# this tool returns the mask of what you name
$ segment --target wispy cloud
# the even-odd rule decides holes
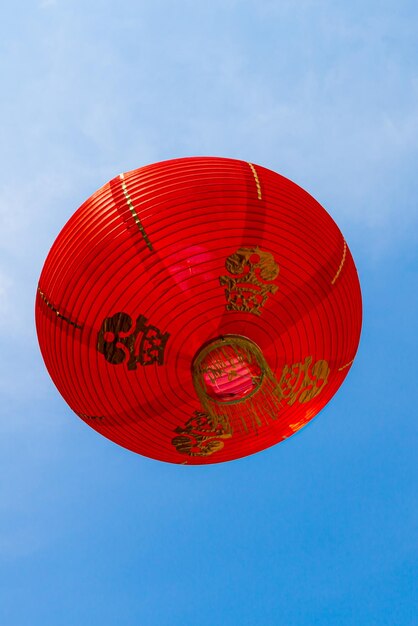
[[[41,0],[40,3],[40,8],[45,9],[47,9],[57,4],[57,0]]]

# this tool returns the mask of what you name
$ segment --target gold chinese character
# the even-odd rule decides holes
[[[232,276],[225,275],[220,277],[220,284],[225,287],[225,293],[227,301],[227,310],[248,312],[257,315],[261,315],[261,310],[270,294],[275,294],[279,287],[272,282],[276,279],[279,273],[279,268],[272,254],[256,248],[240,248],[226,259],[226,268]]]
[[[147,318],[141,314],[137,318],[134,328],[132,328],[132,318],[124,312],[119,312],[104,320],[98,334],[97,350],[104,355],[106,361],[114,365],[122,364],[127,358],[127,366],[129,370],[135,370],[138,363],[144,366],[153,364],[164,365],[164,350],[170,333],[163,333],[153,325],[147,325]],[[142,333],[137,352],[136,350],[137,338]]]
[[[180,454],[184,454],[190,456],[208,456],[220,450],[224,447],[224,440],[229,438],[233,435],[227,425],[224,426],[219,423],[215,428],[213,425],[210,416],[205,412],[195,411],[193,417],[188,420],[184,427],[177,427],[174,432],[179,434],[172,439],[172,443]]]
[[[296,363],[292,365],[285,365],[279,383],[279,389],[284,400],[290,405],[298,400],[301,404],[307,402],[318,395],[327,382],[330,371],[328,364],[325,360],[319,360],[312,366],[312,356],[308,356],[303,363]]]

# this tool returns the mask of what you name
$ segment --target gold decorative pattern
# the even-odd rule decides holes
[[[290,365],[285,365],[279,383],[279,387],[282,397],[289,406],[298,400],[300,404],[307,402],[320,393],[323,387],[327,384],[330,371],[327,361],[323,360],[318,360],[312,365],[313,356],[308,356],[303,363],[301,362]]]
[[[156,327],[147,323],[147,318],[142,315],[138,315],[134,329],[132,319],[127,313],[119,312],[104,320],[98,333],[97,350],[104,355],[106,361],[114,365],[118,365],[128,359],[127,366],[129,370],[135,370],[138,363],[143,366],[155,364],[164,365],[164,352],[167,341],[170,335],[162,332]],[[142,339],[136,341],[140,334]]]
[[[292,406],[296,402],[303,404],[308,402],[318,395],[328,382],[330,371],[327,361],[321,359],[313,362],[313,356],[308,356],[301,362],[284,366],[279,381],[275,376],[257,345],[247,338],[236,335],[226,335],[210,342],[202,347],[193,361],[192,366],[193,383],[205,414],[210,416],[211,424],[215,427],[220,426],[224,432],[233,432],[237,426],[246,433],[257,431],[260,427],[276,420],[284,405]],[[240,377],[236,387],[227,384],[236,376]],[[295,428],[303,426],[298,423],[289,426]]]
[[[59,318],[78,329],[82,330],[82,325],[80,325],[75,322],[69,318],[60,313],[58,309],[49,301],[45,295],[38,286],[37,290],[41,298],[45,303],[56,315]]]
[[[227,270],[232,276],[225,275],[220,277],[220,284],[225,287],[225,294],[227,301],[226,309],[230,311],[239,311],[251,313],[257,315],[261,315],[261,310],[270,294],[275,294],[279,287],[272,282],[276,279],[279,273],[279,268],[272,254],[257,247],[253,248],[243,248],[239,249],[227,258],[225,264]]]
[[[332,286],[335,283],[339,276],[341,272],[346,258],[347,246],[347,245],[344,239],[344,243],[343,254],[341,262],[336,274],[331,282]]]
[[[229,438],[233,435],[228,426],[225,430],[220,424],[214,425],[209,414],[199,411],[195,411],[193,416],[186,423],[184,427],[177,427],[174,431],[178,435],[172,439],[172,444],[180,454],[196,457],[209,456],[220,450],[224,447],[224,440]],[[186,460],[183,464],[187,464]]]
[[[257,189],[257,195],[259,200],[263,199],[262,198],[261,186],[260,183],[257,171],[256,170],[256,169],[252,163],[248,163],[249,167],[250,167],[254,177]]]
[[[245,363],[243,356],[237,352],[234,359],[225,351],[221,358],[213,360],[208,366],[205,365],[201,366],[200,370],[203,375],[207,375],[208,380],[212,383],[216,385],[218,380],[226,376],[228,383],[239,376],[238,369],[240,365]],[[259,374],[255,374],[252,378],[252,383],[255,391],[257,387],[261,384],[263,374],[261,371]]]
[[[119,177],[121,181],[124,195],[125,195],[126,201],[133,217],[133,218],[141,233],[147,246],[151,250],[153,250],[153,247],[150,241],[141,221],[136,211],[128,192],[125,180],[124,179],[124,174],[122,173]]]
[[[343,367],[338,368],[338,371],[342,371],[351,365],[354,361],[354,359],[351,360],[351,361],[342,366]]]
[[[239,425],[241,429],[247,433],[251,430],[255,430],[277,417],[281,404],[281,393],[275,377],[258,346],[250,340],[242,336],[226,335],[208,344],[201,349],[192,364],[193,383],[203,409],[206,414],[210,415],[213,425],[220,425],[227,432],[233,432],[234,427]],[[223,393],[218,396],[214,395],[213,388],[217,388],[221,378],[232,380],[231,376],[236,375],[237,367],[241,370],[240,374],[241,380],[236,392],[231,394]]]

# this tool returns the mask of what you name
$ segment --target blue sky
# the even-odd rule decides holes
[[[417,513],[416,487],[417,411],[416,405],[417,303],[418,9],[413,1],[215,0],[139,1],[24,0],[3,5],[0,32],[1,119],[0,268],[1,419],[0,424],[0,622],[6,626],[138,625],[143,626],[312,626],[408,626],[416,623]],[[301,184],[327,208],[346,236],[359,271],[364,301],[364,328],[357,360],[339,393],[313,423],[286,442],[257,455],[227,464],[190,468],[164,464],[137,456],[96,435],[64,405],[48,376],[38,350],[33,317],[35,290],[44,259],[61,226],[86,198],[114,175],[154,161],[197,154],[240,158],[269,167]]]

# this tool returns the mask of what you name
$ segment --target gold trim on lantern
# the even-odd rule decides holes
[[[76,328],[81,330],[83,327],[62,314],[59,311],[47,298],[45,295],[38,286],[37,290],[40,296],[40,297],[45,303],[56,315],[59,319],[61,319]]]
[[[148,248],[152,251],[153,247],[144,228],[140,219],[133,204],[127,189],[126,183],[124,180],[124,174],[122,173],[119,177],[121,181],[122,185],[122,189],[126,199],[126,201],[130,210],[134,220],[140,231]]]
[[[354,359],[352,359],[352,360],[344,365],[338,369],[338,371],[342,371],[351,365],[354,361]]]
[[[256,169],[252,163],[248,163],[249,167],[250,167],[254,177],[257,189],[257,196],[260,201],[262,198],[261,186],[260,183],[257,171],[256,170]]]
[[[341,272],[346,258],[347,246],[347,245],[344,239],[344,246],[342,259],[339,267],[336,274],[331,282],[332,286],[335,283],[339,276]]]

